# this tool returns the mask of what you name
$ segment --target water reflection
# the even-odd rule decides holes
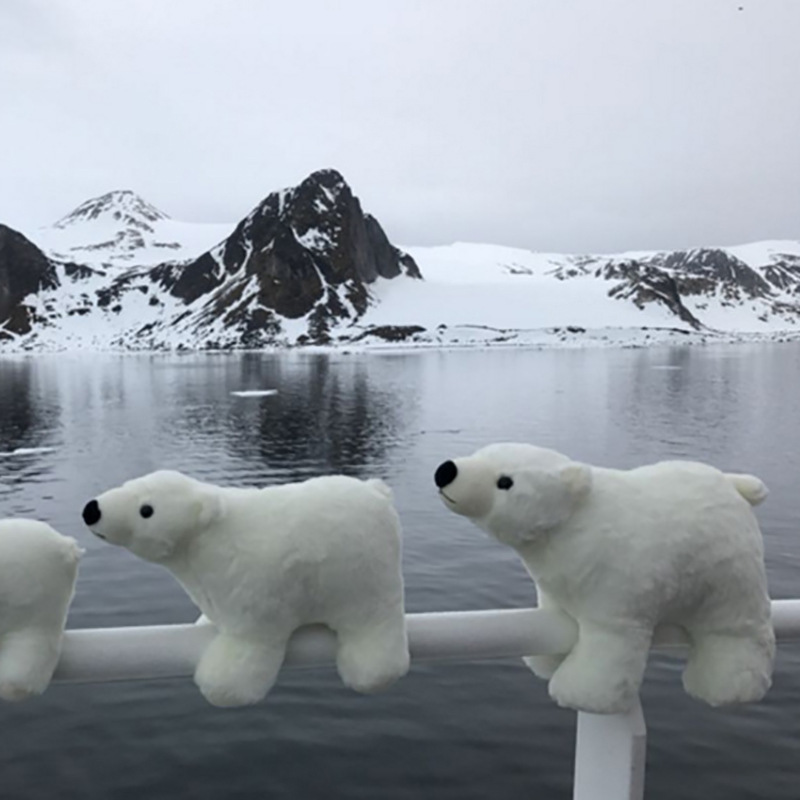
[[[800,379],[800,347],[778,347],[549,352],[507,351],[369,355],[270,354],[43,358],[0,362],[0,450],[52,445],[54,452],[0,461],[0,514],[25,513],[45,519],[87,547],[70,621],[71,627],[189,622],[197,613],[168,573],[88,536],[79,516],[84,501],[111,485],[158,467],[174,467],[218,483],[260,485],[333,472],[383,475],[394,489],[405,532],[404,562],[408,608],[412,611],[529,605],[534,597],[531,583],[514,555],[442,507],[432,486],[432,471],[439,462],[492,441],[521,440],[551,446],[591,463],[626,467],[663,458],[697,458],[757,473],[773,492],[758,512],[765,532],[770,586],[776,596],[798,596],[800,545],[796,499],[800,459],[800,429],[794,407]],[[573,716],[552,706],[543,685],[515,662],[417,667],[386,695],[364,698],[344,690],[331,670],[285,673],[265,705],[228,714],[209,708],[188,681],[54,688],[40,701],[2,708],[0,769],[3,798],[172,796],[175,800],[247,797],[482,798],[569,797],[574,740]],[[800,696],[800,653],[783,646],[774,690],[765,705],[733,711],[708,710],[682,695],[676,662],[656,658],[643,693],[650,726],[648,798],[764,797],[796,800],[796,711]],[[272,397],[238,398],[232,390],[278,389]]]
[[[33,506],[18,497],[18,487],[30,484],[40,484],[52,480],[50,460],[44,452],[60,445],[60,410],[57,392],[53,392],[46,381],[41,381],[32,361],[25,359],[0,360],[0,455],[0,516],[20,516],[34,513]]]
[[[258,402],[245,398],[231,405],[227,417],[227,444],[238,459],[257,460],[270,470],[287,478],[295,478],[311,471],[366,475],[371,467],[385,463],[390,448],[397,446],[410,421],[407,398],[375,383],[370,374],[370,361],[356,359],[333,361],[328,356],[316,356],[307,360],[301,369],[289,370],[269,377],[259,376],[260,385],[278,386],[278,394]]]
[[[58,422],[59,408],[53,397],[35,380],[36,376],[33,364],[27,360],[0,360],[0,452],[12,452],[20,448],[38,448],[53,443],[50,436]]]

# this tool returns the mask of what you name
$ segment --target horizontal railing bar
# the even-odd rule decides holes
[[[423,613],[407,615],[410,648],[413,661],[468,661],[563,653],[571,648],[577,638],[577,626],[567,616],[551,610],[537,609],[510,609],[481,611]],[[214,626],[207,624],[174,625],[70,630],[65,632],[61,656],[53,681],[65,682],[102,682],[191,676],[202,652],[215,633]],[[334,663],[335,635],[322,625],[299,629],[290,641],[285,664],[291,667],[310,667]],[[772,603],[773,622],[778,640],[800,639],[800,600],[779,600]],[[685,634],[679,628],[663,627],[656,632],[654,646],[658,649],[669,649],[687,645]]]

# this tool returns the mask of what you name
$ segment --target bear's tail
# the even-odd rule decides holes
[[[393,493],[391,489],[383,480],[377,479],[370,479],[365,482],[367,486],[373,489],[389,501],[393,501]]]
[[[80,547],[77,541],[72,537],[62,536],[62,555],[64,559],[69,566],[73,566],[77,564],[86,551],[85,549]]]
[[[733,485],[742,497],[749,503],[754,506],[759,504],[768,496],[769,491],[765,484],[758,478],[752,475],[746,474],[740,474],[726,473],[725,476]]]

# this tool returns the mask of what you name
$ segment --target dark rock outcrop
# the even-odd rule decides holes
[[[603,259],[596,257],[583,257],[572,259],[568,267],[561,267],[554,273],[561,280],[588,274],[614,282],[607,294],[617,299],[633,301],[640,309],[652,302],[662,304],[683,321],[696,329],[703,329],[702,314],[709,300],[715,299],[723,306],[743,305],[757,300],[764,308],[759,318],[764,322],[771,313],[791,318],[798,312],[793,305],[775,297],[775,292],[790,290],[800,284],[800,257],[784,255],[756,270],[731,253],[719,248],[701,248],[693,250],[655,253],[635,259]]]
[[[705,248],[696,250],[672,252],[663,259],[663,267],[675,275],[681,292],[684,296],[695,295],[713,295],[718,287],[724,300],[738,302],[745,298],[762,298],[768,296],[771,291],[770,284],[755,270],[731,254],[719,249]]]
[[[700,329],[703,325],[683,304],[678,283],[672,274],[651,264],[632,260],[627,262],[613,263],[606,266],[605,275],[606,279],[616,279],[620,282],[608,292],[610,297],[632,300],[637,307],[642,308],[649,302],[661,303],[682,320],[696,329]]]
[[[20,303],[24,298],[45,289],[53,289],[59,285],[58,279],[54,266],[39,248],[18,232],[0,223],[0,324],[12,333],[21,334],[29,332],[31,328],[31,317],[30,310]]]
[[[225,285],[225,289],[214,300],[218,312],[231,307],[243,294],[237,287],[254,278],[257,285],[257,298],[248,295],[247,302],[256,309],[266,324],[272,324],[272,313],[289,318],[300,318],[314,311],[312,322],[319,340],[325,340],[325,326],[332,320],[359,316],[366,311],[369,301],[366,285],[381,277],[392,278],[402,274],[417,278],[422,277],[414,261],[391,244],[377,220],[363,212],[358,200],[336,170],[322,170],[312,174],[297,187],[272,193],[238,225],[230,237],[217,248],[184,267],[169,288],[172,294],[189,304]],[[247,326],[252,327],[256,323],[251,314]],[[240,278],[232,286],[230,278]]]

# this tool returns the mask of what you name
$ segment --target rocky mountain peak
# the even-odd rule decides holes
[[[254,211],[248,219],[252,227],[254,223],[258,233],[265,233],[271,240],[285,232],[294,238],[301,246],[320,253],[331,253],[337,248],[339,237],[350,215],[363,216],[360,205],[341,174],[334,169],[323,169],[311,174],[297,186],[271,193]],[[262,217],[262,223],[257,223],[258,217]]]
[[[314,172],[301,182],[297,188],[299,192],[310,191],[323,191],[326,195],[335,197],[342,191],[350,192],[350,188],[340,172],[332,168],[325,168]]]
[[[131,227],[150,232],[154,231],[151,223],[170,218],[131,190],[115,190],[86,201],[55,223],[54,227],[60,229],[91,221],[101,221],[112,223],[120,228]]]
[[[324,342],[328,327],[336,321],[356,321],[371,304],[367,286],[379,277],[392,278],[399,276],[422,277],[412,258],[392,245],[377,220],[362,211],[361,204],[339,172],[326,168],[312,174],[295,187],[271,193],[240,223],[225,243],[183,268],[171,288],[173,294],[189,304],[216,290],[214,315],[222,309],[257,340],[261,331],[270,332],[275,315],[295,319],[306,317],[311,339]]]
[[[96,267],[104,268],[116,265],[128,265],[143,261],[143,257],[152,262],[154,253],[157,261],[167,259],[169,252],[179,252],[182,244],[174,239],[171,218],[131,190],[116,190],[86,201],[49,228],[40,229],[38,237],[50,254],[58,260],[89,263]]]

